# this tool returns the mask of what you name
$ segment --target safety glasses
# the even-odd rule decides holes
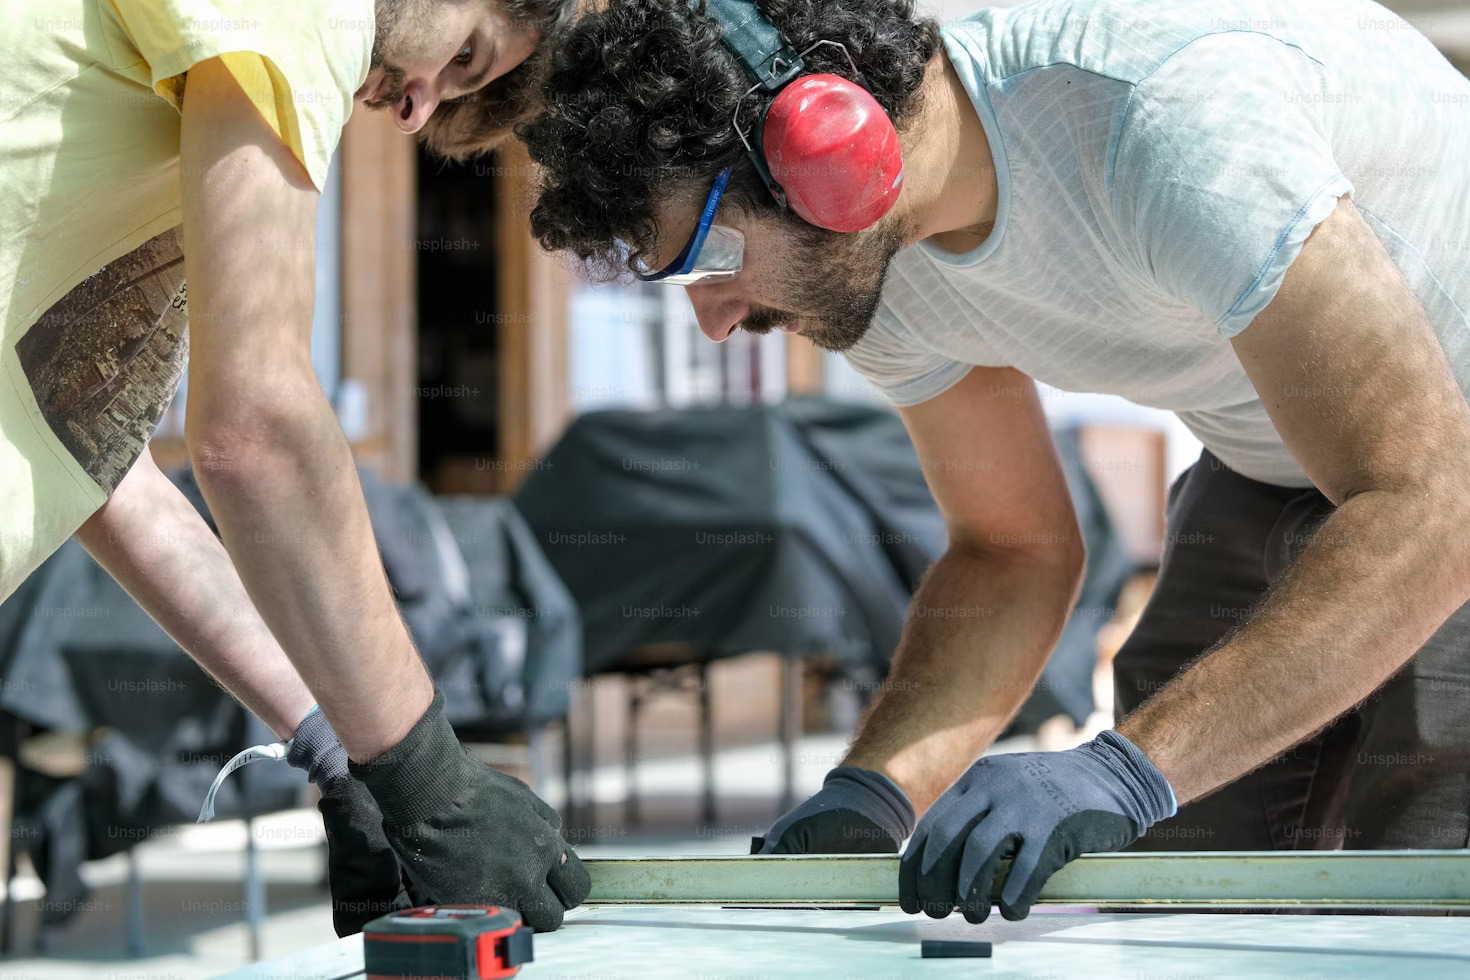
[[[729,166],[719,173],[712,188],[694,233],[676,258],[665,268],[656,272],[641,271],[636,273],[638,279],[645,282],[660,282],[672,285],[686,285],[731,279],[742,270],[745,237],[740,231],[712,222],[732,170]]]

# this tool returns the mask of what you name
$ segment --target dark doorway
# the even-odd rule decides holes
[[[489,486],[498,452],[498,331],[496,154],[463,165],[443,162],[420,150],[417,183],[418,362],[417,373],[419,477],[437,492],[462,492]]]

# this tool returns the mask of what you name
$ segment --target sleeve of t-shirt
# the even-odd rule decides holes
[[[1191,305],[1209,317],[1222,337],[1234,337],[1270,302],[1310,233],[1354,187],[1334,162],[1329,129],[1335,98],[1329,72],[1299,49],[1261,33],[1229,32],[1205,36],[1183,47],[1134,88],[1120,133],[1111,174],[1112,201],[1126,252],[1131,251],[1138,274],[1175,299]]]
[[[843,354],[850,365],[871,383],[893,404],[900,407],[915,405],[941,394],[964,378],[973,365],[962,363],[923,347],[901,320],[885,303],[880,306],[873,322],[860,340]]]
[[[194,64],[219,57],[265,120],[300,161],[319,190],[325,185],[328,167],[353,104],[352,97],[367,75],[374,29],[371,0],[329,0],[304,4],[282,0],[111,0],[130,39],[148,65],[155,91],[178,108],[186,94],[184,76]]]

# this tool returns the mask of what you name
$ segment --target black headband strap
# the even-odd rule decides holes
[[[804,66],[800,56],[773,24],[762,15],[752,0],[704,0],[707,12],[723,26],[723,42],[732,51],[754,83],[767,91],[775,91],[801,73]],[[700,0],[692,0],[691,6],[697,9]]]

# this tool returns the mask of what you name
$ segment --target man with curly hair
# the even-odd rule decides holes
[[[429,146],[448,156],[474,152],[525,109],[532,71],[519,67],[572,12],[574,0],[10,0],[0,16],[0,262],[0,600],[72,534],[215,679],[289,742],[284,752],[322,791],[335,925],[344,934],[403,901],[496,902],[517,908],[538,929],[553,929],[587,893],[586,873],[559,834],[560,818],[522,783],[473,761],[458,744],[390,593],[346,439],[314,374],[311,355],[318,197],[343,126],[355,102],[387,112],[405,134],[429,128]],[[219,540],[149,456],[147,442],[179,383],[187,356],[191,373],[186,428],[195,473],[220,531]]]
[[[937,28],[903,0],[754,1],[805,62],[803,73],[833,73],[866,86],[897,127],[904,163],[895,205],[869,228],[841,234],[805,223],[769,192],[747,144],[775,95],[734,57],[721,25],[751,22],[682,0],[611,0],[556,47],[542,114],[521,132],[546,172],[532,226],[544,248],[574,252],[592,271],[682,282],[710,339],[783,327],[844,356],[899,406],[949,530],[949,548],[919,586],[888,684],[864,715],[843,764],[757,843],[761,853],[896,851],[907,836],[898,889],[905,910],[985,920],[1001,861],[1013,860],[998,896],[1004,917],[1024,917],[1049,875],[1080,853],[1132,848],[1465,847],[1470,823],[1470,337],[1470,86],[1423,36],[1370,0],[1231,0],[1202,6],[1139,0],[1037,0]],[[1156,592],[1115,664],[1119,726],[1071,751],[978,757],[1023,702],[1064,626],[1086,555],[1032,379],[1070,390],[1108,392],[1177,412],[1207,449],[1170,491],[1167,540]]]

